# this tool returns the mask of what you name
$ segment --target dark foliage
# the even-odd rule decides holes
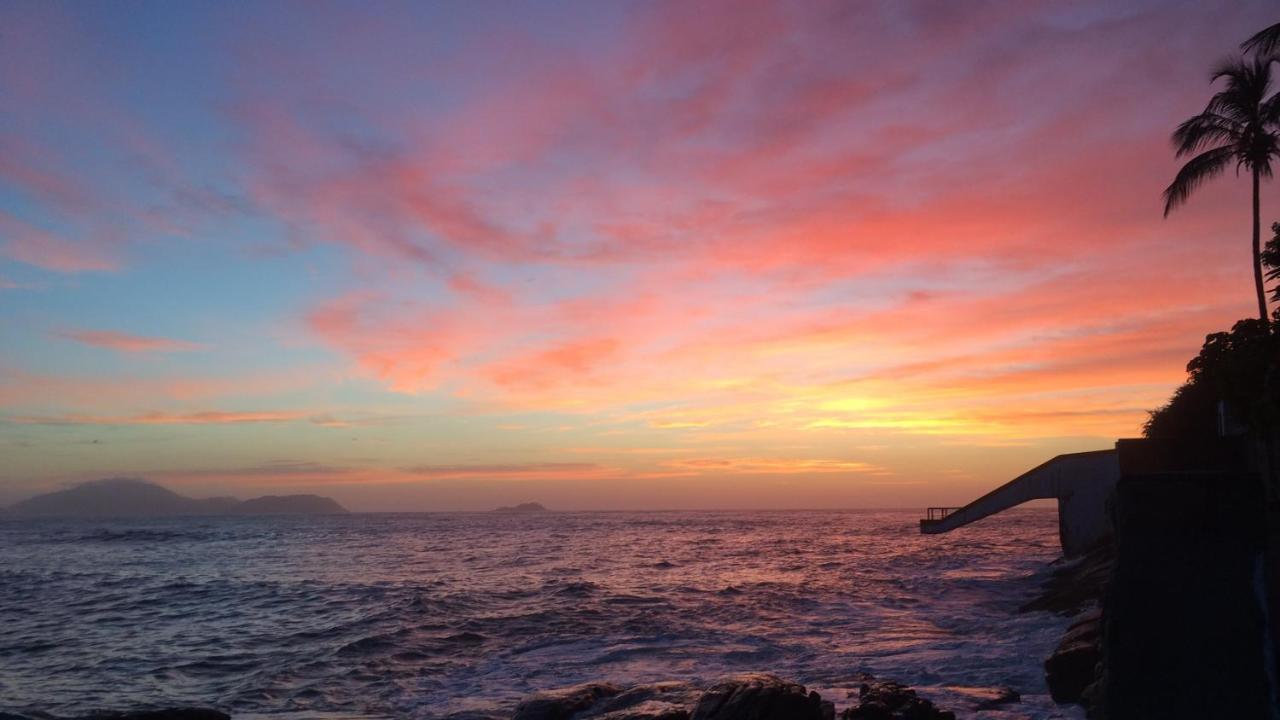
[[[1152,412],[1144,428],[1144,435],[1153,438],[1178,438],[1215,437],[1218,433],[1218,404],[1222,400],[1235,421],[1254,428],[1272,425],[1280,404],[1280,335],[1271,333],[1269,325],[1255,318],[1238,321],[1230,331],[1208,335],[1199,354],[1187,366],[1189,378],[1173,395],[1168,403]]]
[[[1266,278],[1270,281],[1280,280],[1280,223],[1273,223],[1271,227],[1274,236],[1266,243],[1261,256],[1263,264],[1266,268]],[[1280,283],[1272,288],[1272,299],[1280,302]]]

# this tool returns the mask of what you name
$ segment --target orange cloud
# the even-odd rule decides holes
[[[664,467],[701,474],[730,475],[742,474],[751,475],[831,473],[844,473],[882,475],[891,474],[885,469],[868,463],[851,461],[779,458],[693,458],[672,460],[662,463]]]
[[[401,468],[402,472],[419,478],[436,480],[473,478],[480,479],[518,478],[525,479],[560,479],[617,476],[619,471],[591,463],[559,462],[491,464],[419,465]]]

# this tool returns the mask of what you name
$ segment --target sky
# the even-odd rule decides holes
[[[1167,136],[1210,97],[1209,68],[1277,16],[1269,2],[744,2],[234,3],[200,2],[57,3],[11,0],[0,5],[0,504],[93,478],[139,475],[191,495],[321,492],[357,510],[473,510],[532,500],[560,509],[917,507],[962,503],[1058,453],[1102,448],[1139,433],[1147,411],[1165,402],[1206,336],[1252,314],[1248,181],[1228,173],[1165,220],[1160,195],[1178,168]],[[1264,224],[1280,216],[1274,185],[1263,188]]]

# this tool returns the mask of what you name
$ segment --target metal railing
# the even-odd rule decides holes
[[[939,521],[944,519],[953,513],[961,509],[960,507],[928,507],[926,513],[926,520],[933,522]]]

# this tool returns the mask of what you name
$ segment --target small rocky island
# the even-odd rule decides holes
[[[549,509],[537,502],[527,502],[512,506],[503,506],[496,509],[492,512],[500,513],[519,514],[544,513],[552,512]]]
[[[192,498],[181,495],[159,485],[139,478],[110,478],[84,483],[68,489],[35,496],[11,506],[7,514],[12,516],[77,517],[156,517],[202,515],[250,515],[273,514],[308,515],[347,513],[346,509],[331,498],[313,495],[266,496],[243,501],[232,497]]]

